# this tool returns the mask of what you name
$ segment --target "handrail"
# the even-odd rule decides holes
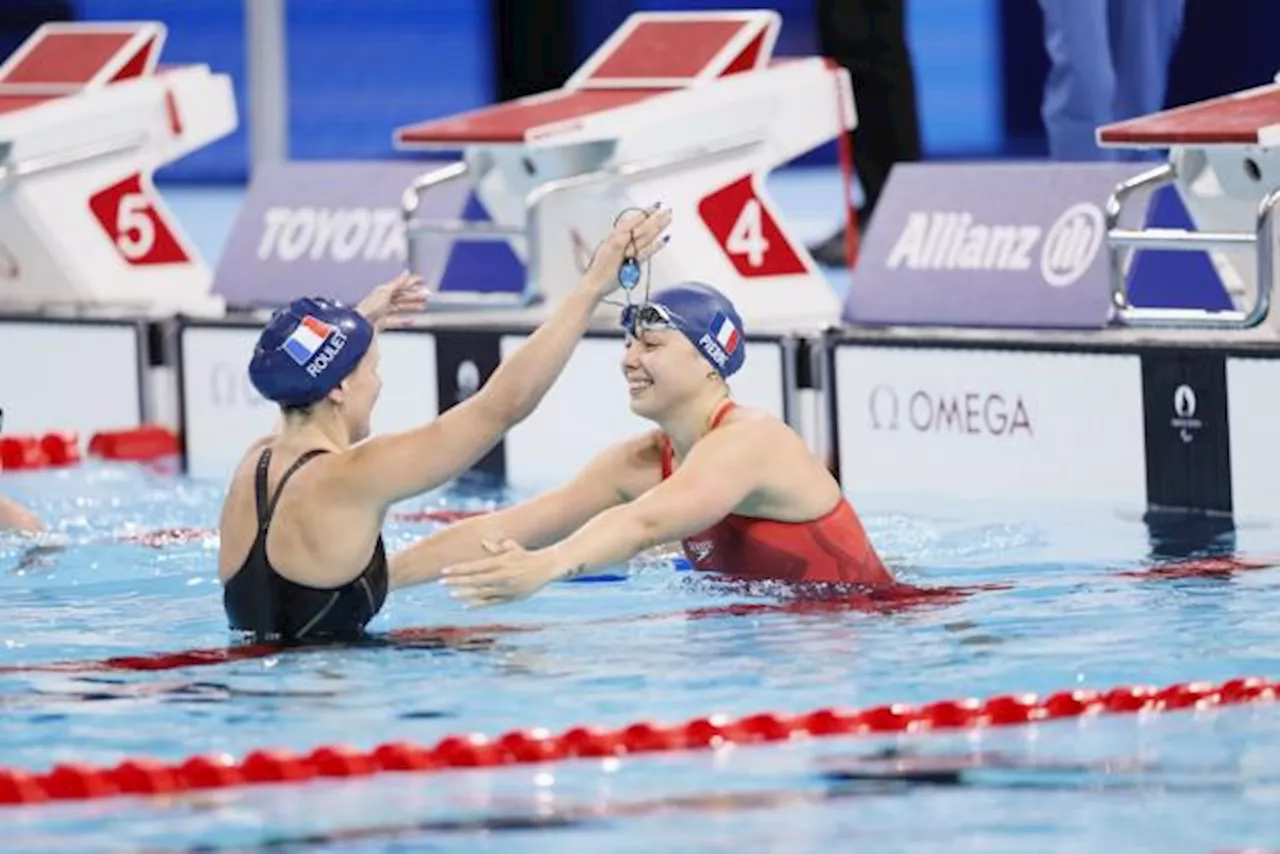
[[[1274,213],[1280,202],[1280,188],[1270,191],[1260,201],[1256,212],[1253,232],[1207,232],[1168,228],[1125,229],[1118,227],[1125,200],[1140,190],[1158,187],[1176,180],[1178,172],[1170,162],[1121,182],[1108,198],[1105,214],[1110,260],[1113,323],[1132,327],[1225,328],[1247,329],[1260,325],[1269,315],[1274,283]],[[1208,251],[1249,246],[1255,247],[1256,271],[1256,295],[1248,308],[1227,310],[1150,308],[1134,307],[1129,300],[1126,268],[1133,253],[1139,249],[1186,251]]]
[[[146,141],[147,136],[144,132],[95,142],[48,154],[36,156],[0,165],[0,184],[12,179],[31,175],[70,165],[126,152],[139,147]]]

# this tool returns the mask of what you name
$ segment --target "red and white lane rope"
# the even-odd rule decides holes
[[[391,741],[366,752],[342,745],[323,745],[305,754],[266,749],[254,750],[238,760],[225,756],[199,755],[169,763],[134,757],[109,768],[64,762],[43,773],[0,768],[0,804],[9,805],[141,795],[164,794],[326,778],[360,777],[395,771],[423,772],[669,752],[823,737],[964,731],[1101,715],[1148,714],[1193,708],[1198,709],[1275,701],[1280,692],[1280,682],[1251,676],[1219,683],[1178,683],[1162,688],[1138,685],[1119,686],[1105,691],[1069,690],[1046,695],[1002,694],[982,699],[946,699],[924,705],[891,704],[856,710],[824,708],[798,714],[763,712],[738,718],[711,715],[672,725],[640,721],[615,729],[578,725],[555,735],[544,730],[514,730],[493,738],[475,734],[451,735],[430,746]]]

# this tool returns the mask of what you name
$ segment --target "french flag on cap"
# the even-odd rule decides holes
[[[711,333],[726,354],[731,355],[735,353],[740,343],[740,333],[734,323],[722,312],[716,312],[711,324]]]
[[[299,365],[305,365],[319,350],[334,331],[334,327],[310,315],[303,317],[300,323],[284,343],[283,347],[290,357]]]

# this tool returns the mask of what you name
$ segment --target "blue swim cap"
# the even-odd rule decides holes
[[[668,326],[681,332],[725,379],[741,369],[745,359],[745,330],[742,320],[728,298],[711,286],[696,282],[686,282],[654,292],[645,304],[628,306],[623,311],[621,320],[623,328],[634,334],[637,327]]]
[[[304,406],[320,400],[356,367],[373,342],[374,330],[369,321],[357,311],[335,301],[322,298],[301,298],[275,312],[260,336],[249,365],[249,375],[254,387],[266,398],[282,405]]]

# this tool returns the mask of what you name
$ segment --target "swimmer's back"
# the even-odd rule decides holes
[[[255,444],[234,475],[223,512],[218,574],[225,586],[224,603],[232,628],[248,631],[259,637],[297,639],[357,635],[384,604],[388,587],[387,561],[380,532],[381,519],[360,518],[358,508],[347,507],[325,487],[326,461],[337,454],[324,448],[297,449],[264,441]]]
[[[267,489],[272,496],[279,492],[267,537],[267,547],[273,566],[282,576],[296,582],[329,587],[353,580],[368,558],[381,531],[382,515],[343,498],[328,477],[341,452],[334,451],[313,457],[290,476],[286,490],[278,490],[282,476],[314,446],[297,447],[267,438],[253,444],[235,471],[224,504],[220,524],[219,579],[226,584],[247,558],[258,532],[256,478],[259,461],[264,450],[272,451],[267,476]]]

